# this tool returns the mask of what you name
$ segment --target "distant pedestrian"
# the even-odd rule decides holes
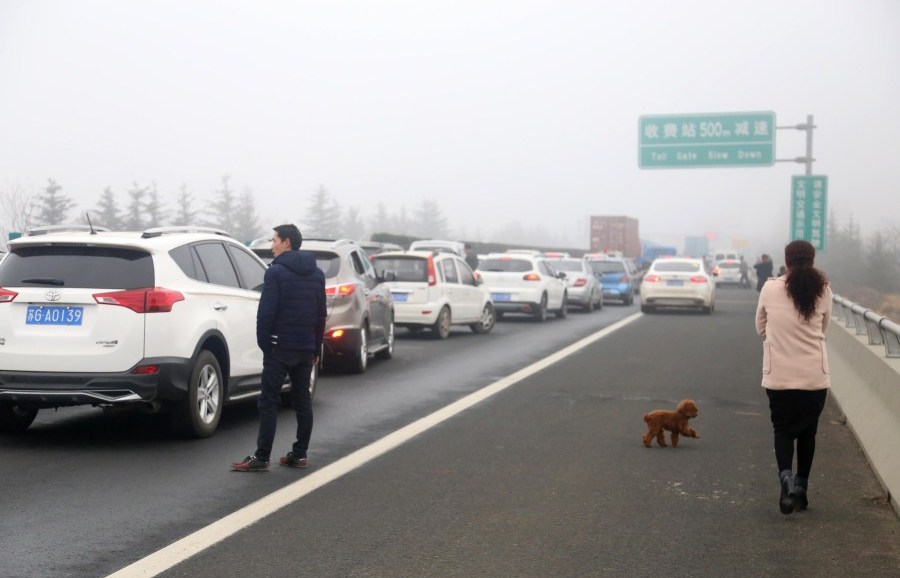
[[[797,240],[785,247],[786,276],[768,279],[761,292],[756,313],[756,330],[763,339],[763,357],[762,384],[767,394],[774,434],[774,447],[780,482],[779,508],[782,514],[790,514],[797,509],[804,510],[808,508],[808,481],[815,451],[818,420],[823,410],[830,381],[825,335],[832,311],[832,293],[824,274],[814,267],[815,249],[809,242]],[[797,456],[796,476],[792,471],[795,443]]]
[[[757,292],[761,291],[764,284],[773,274],[773,264],[768,254],[762,254],[760,260],[754,266],[757,277]]]
[[[260,419],[256,453],[230,465],[236,471],[268,471],[277,423],[277,413],[282,389],[286,376],[290,376],[292,403],[297,422],[296,439],[290,452],[279,460],[281,465],[302,468],[308,465],[307,452],[313,425],[313,415],[309,387],[312,367],[318,363],[323,342],[326,314],[324,273],[317,267],[314,254],[298,250],[302,242],[302,236],[295,225],[285,224],[274,228],[275,233],[272,239],[273,260],[266,272],[257,314],[257,343],[263,353],[262,391],[257,403]]]
[[[748,274],[749,270],[749,267],[743,255],[741,255],[740,258],[740,286],[748,288],[751,286],[750,281]]]
[[[477,269],[479,265],[479,260],[477,254],[470,244],[464,244],[465,260],[467,264],[468,264],[473,271]]]
[[[779,267],[779,270],[777,276],[780,277],[785,275],[786,273],[786,267],[783,265]]]

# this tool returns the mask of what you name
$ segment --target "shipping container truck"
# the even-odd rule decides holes
[[[625,216],[591,216],[590,241],[590,253],[607,253],[620,252],[625,258],[638,259],[641,254],[641,248],[639,233],[638,219]]]

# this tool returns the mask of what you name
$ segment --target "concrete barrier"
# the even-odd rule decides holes
[[[832,384],[832,394],[846,417],[848,424],[858,440],[896,513],[900,516],[900,505],[894,496],[900,497],[900,359],[886,357],[884,345],[870,345],[867,335],[857,335],[856,329],[833,319],[826,333]]]

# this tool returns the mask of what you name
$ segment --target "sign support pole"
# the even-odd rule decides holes
[[[812,176],[812,164],[815,160],[812,155],[813,147],[813,131],[816,127],[813,123],[813,115],[807,115],[807,122],[804,124],[799,124],[792,126],[777,126],[776,129],[793,129],[806,131],[806,155],[803,157],[799,157],[792,159],[776,159],[775,162],[795,162],[805,164],[805,176]]]

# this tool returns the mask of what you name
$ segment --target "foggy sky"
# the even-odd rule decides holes
[[[321,184],[344,208],[357,206],[368,219],[381,200],[392,213],[404,206],[409,214],[425,198],[437,200],[458,238],[490,241],[509,222],[545,227],[575,247],[587,247],[587,220],[592,213],[638,217],[642,238],[681,246],[684,235],[716,234],[719,249],[736,239],[749,240],[752,252],[775,251],[787,241],[791,176],[805,169],[795,162],[757,168],[642,170],[638,168],[638,117],[649,114],[775,111],[778,125],[796,125],[815,115],[814,173],[829,176],[829,209],[842,221],[852,216],[868,232],[900,223],[898,141],[900,125],[900,3],[891,0],[829,1],[763,0],[751,3],[651,0],[638,2],[491,0],[435,1],[238,2],[209,0],[181,2],[0,0],[0,189],[16,186],[39,192],[51,177],[83,208],[93,208],[104,187],[111,186],[121,204],[133,182],[156,184],[163,197],[173,200],[182,183],[198,198],[209,198],[226,173],[235,189],[252,188],[265,225],[289,219],[301,223],[311,196]],[[780,129],[776,143],[776,158],[794,158],[805,154],[805,132]]]

